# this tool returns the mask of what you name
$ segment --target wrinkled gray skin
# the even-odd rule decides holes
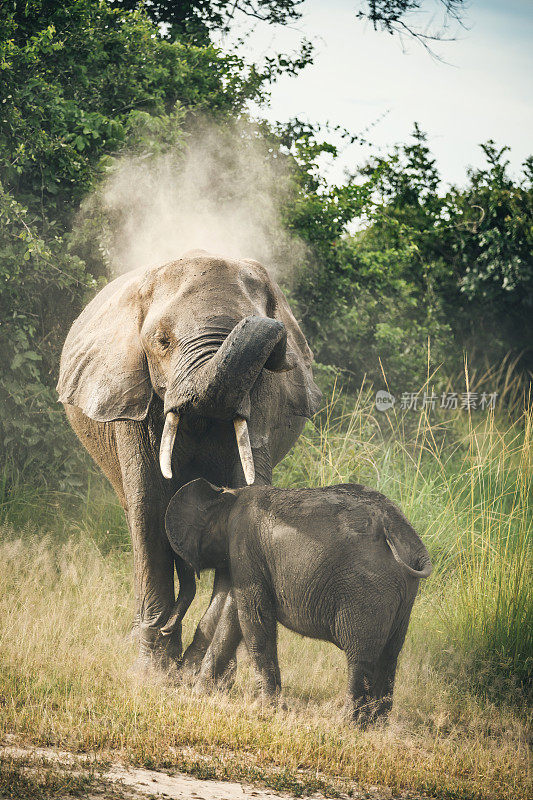
[[[164,516],[169,501],[178,488],[198,476],[232,488],[246,485],[233,420],[247,421],[257,484],[270,484],[273,466],[285,455],[300,434],[304,421],[316,411],[320,396],[311,374],[312,355],[279,287],[259,263],[247,260],[229,260],[200,251],[193,251],[168,264],[126,274],[111,282],[90,302],[70,330],[62,352],[58,391],[73,429],[112,484],[125,511],[133,543],[136,621],[140,639],[139,665],[171,666],[181,655],[181,621],[194,596],[194,574],[189,565],[172,552],[164,530]],[[227,572],[222,566],[216,573],[212,599],[185,657],[188,665],[199,666],[214,633],[225,602],[229,583]],[[164,426],[180,417],[171,457],[172,478],[165,478],[160,468],[159,454]],[[174,565],[179,579],[179,595],[175,601]]]
[[[347,708],[352,718],[362,725],[390,711],[398,655],[402,647],[420,579],[428,576],[432,569],[427,549],[400,510],[382,494],[360,485],[351,484],[315,489],[284,490],[271,487],[249,487],[236,490],[223,490],[203,480],[196,480],[180,489],[170,502],[166,516],[166,531],[174,551],[197,571],[229,563],[232,585],[218,629],[210,650],[211,660],[205,660],[199,677],[206,684],[222,672],[240,637],[233,620],[236,615],[258,678],[263,700],[273,700],[281,689],[276,640],[276,621],[302,635],[332,642],[346,653],[348,669]]]

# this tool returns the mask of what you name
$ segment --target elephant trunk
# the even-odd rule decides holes
[[[274,319],[252,316],[244,319],[235,326],[214,355],[185,381],[178,376],[173,385],[168,387],[165,396],[165,425],[161,443],[160,460],[162,473],[167,479],[171,477],[171,456],[180,414],[187,411],[203,416],[234,421],[238,449],[247,483],[253,483],[255,476],[247,423],[250,411],[249,393],[263,368],[275,371],[285,371],[293,368],[287,357],[287,333],[283,323]]]
[[[194,569],[178,556],[174,555],[175,560],[176,570],[179,581],[179,592],[168,619],[164,627],[159,630],[162,635],[167,636],[174,632],[181,623],[196,594],[196,583]]]

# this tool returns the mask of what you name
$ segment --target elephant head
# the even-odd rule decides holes
[[[175,493],[168,506],[165,518],[165,528],[173,551],[199,574],[201,570],[218,567],[228,557],[228,546],[226,517],[233,505],[240,490],[223,489],[214,485],[203,479],[197,479],[182,487]]]
[[[249,483],[254,482],[253,439],[260,441],[266,427],[271,426],[273,413],[307,418],[315,412],[321,395],[311,378],[312,353],[281,291],[260,263],[248,260],[232,261],[194,250],[175,261],[155,268],[128,273],[110,283],[86,308],[72,326],[63,350],[58,388],[60,402],[79,407],[87,417],[97,421],[144,420],[155,394],[162,400],[165,420],[160,449],[161,472],[170,479],[173,448],[181,418],[233,421],[245,479]],[[263,397],[269,396],[269,410],[256,414],[255,429],[248,430],[252,409],[250,394],[261,376],[278,373],[277,383],[267,385]]]

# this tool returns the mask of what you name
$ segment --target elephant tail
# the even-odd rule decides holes
[[[432,571],[432,565],[428,551],[417,533],[401,514],[401,519],[387,520],[388,524],[384,524],[384,533],[385,539],[397,563],[409,574],[419,579],[428,578]],[[414,562],[414,566],[410,566],[399,554],[398,549],[410,551],[409,561]],[[399,528],[400,536],[396,533]]]

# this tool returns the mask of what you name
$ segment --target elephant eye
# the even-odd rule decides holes
[[[171,344],[170,339],[167,335],[163,334],[159,334],[157,337],[157,341],[160,347],[165,351],[169,348],[170,344]]]

